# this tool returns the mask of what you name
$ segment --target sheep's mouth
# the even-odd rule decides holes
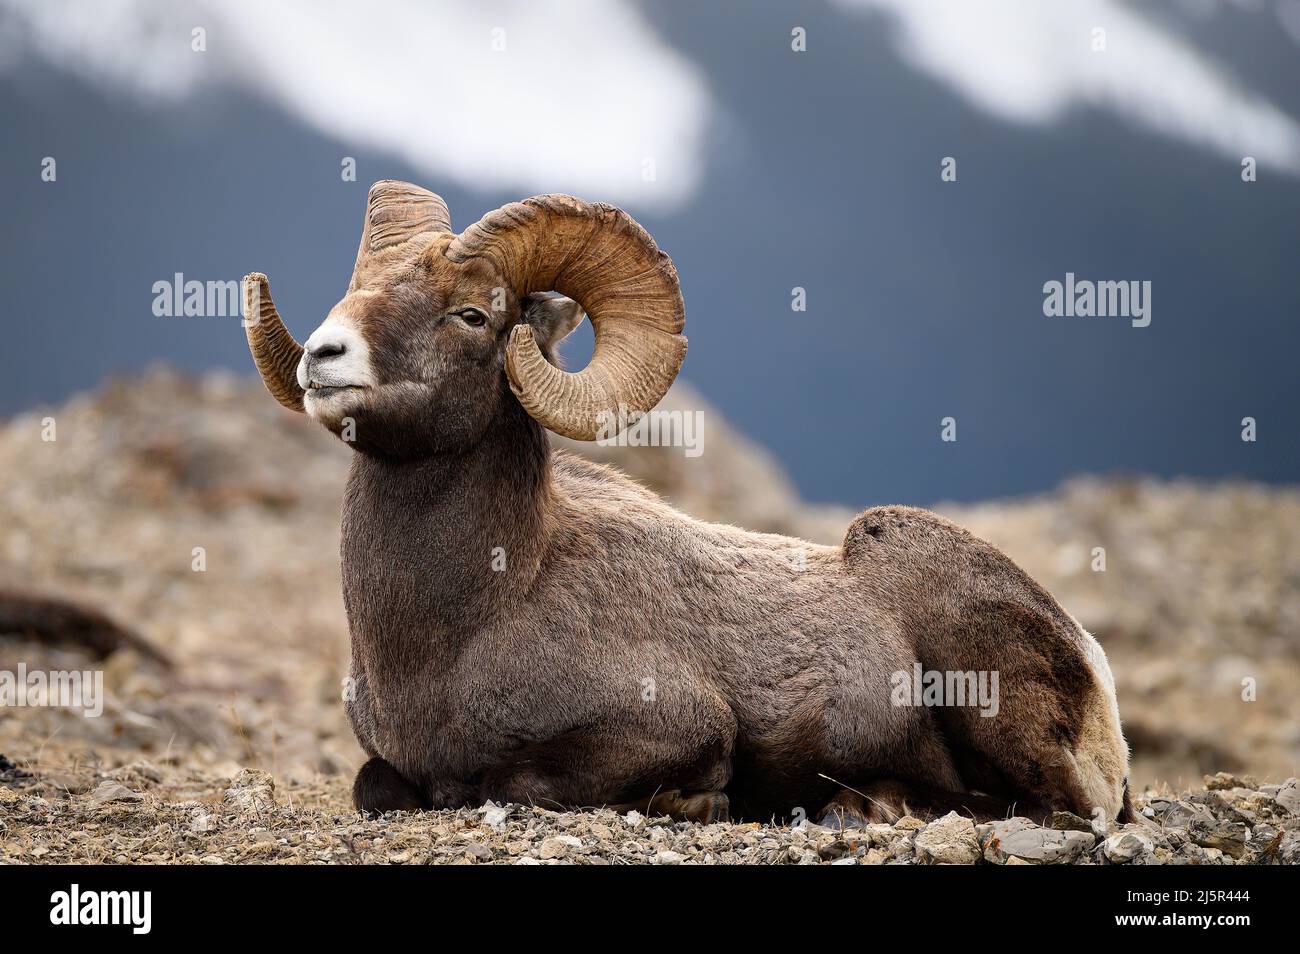
[[[314,383],[307,389],[306,394],[319,398],[325,398],[351,391],[359,391],[364,388],[359,385],[319,385]]]

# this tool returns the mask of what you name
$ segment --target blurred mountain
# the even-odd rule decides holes
[[[1236,161],[1133,126],[1099,109],[1074,108],[1053,126],[1016,125],[976,110],[953,89],[899,59],[895,21],[878,13],[813,2],[793,14],[774,4],[643,5],[644,19],[706,78],[713,99],[707,167],[696,197],[675,210],[631,208],[674,258],[683,280],[691,345],[684,373],[707,399],[784,464],[803,498],[851,505],[978,499],[1046,490],[1081,471],[1300,481],[1294,363],[1300,344],[1300,288],[1295,279],[1300,180],[1262,164],[1257,183],[1244,184]],[[517,195],[436,181],[364,142],[336,140],[243,90],[205,85],[180,101],[143,106],[8,44],[0,77],[0,112],[5,116],[3,274],[11,338],[0,386],[0,413],[21,410],[163,359],[182,369],[252,369],[236,318],[160,318],[152,315],[153,283],[180,274],[201,280],[229,280],[255,269],[268,272],[289,327],[304,338],[342,293],[354,254],[367,183],[383,177],[412,178],[446,195],[458,228]],[[1186,16],[1181,5],[1142,7],[1294,115],[1300,112],[1300,58],[1272,16]],[[1042,285],[1070,271],[1083,278],[1152,281],[1152,323],[1144,329],[1111,319],[1047,319],[1042,314]],[[564,136],[563,114],[513,117],[503,103],[503,121],[519,122],[519,149],[534,135]],[[809,32],[808,53],[789,49],[792,17]],[[958,182],[939,181],[943,156],[958,158]],[[357,158],[358,182],[340,181],[341,157]],[[940,442],[940,420],[956,418],[958,441]],[[57,157],[58,182],[41,182],[40,163]],[[1238,438],[1245,416],[1258,420],[1258,442]],[[806,288],[807,312],[791,311],[793,288]]]

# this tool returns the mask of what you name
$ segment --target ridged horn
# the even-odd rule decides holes
[[[513,327],[507,349],[506,366],[511,388],[528,413],[548,429],[575,439],[590,440],[614,434],[628,413],[649,411],[659,402],[678,373],[687,349],[684,327],[684,306],[675,267],[649,234],[624,211],[604,203],[591,203],[566,195],[542,195],[509,204],[486,215],[450,243],[444,255],[457,263],[479,255],[490,259],[519,296],[553,290],[580,302],[591,320],[595,336],[594,355],[585,369],[567,374],[546,360],[527,324]]]
[[[379,180],[370,187],[363,230],[349,292],[364,285],[371,258],[389,248],[403,244],[421,233],[452,232],[451,218],[446,203],[440,196],[413,184],[396,180]]]
[[[261,273],[251,273],[243,278],[244,324],[249,344],[256,366],[267,389],[281,405],[298,412],[304,412],[303,392],[297,381],[296,370],[304,350],[285,327],[272,300],[267,277]]]

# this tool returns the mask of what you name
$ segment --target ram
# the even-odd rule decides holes
[[[510,203],[456,235],[443,199],[411,184],[385,180],[373,186],[348,292],[301,347],[285,328],[261,273],[245,278],[246,331],[256,364],[272,396],[342,436],[354,450],[342,513],[342,583],[352,640],[350,721],[368,757],[352,789],[357,809],[369,813],[518,800],[550,807],[616,806],[694,819],[797,817],[800,810],[837,825],[954,808],[982,816],[1067,810],[1110,818],[1128,815],[1127,760],[1110,670],[1098,644],[1053,598],[995,548],[939,516],[907,507],[871,508],[852,522],[840,547],[695,521],[615,471],[550,449],[546,430],[588,441],[613,422],[656,406],[685,358],[684,309],[674,265],[640,226],[618,208],[555,194]],[[898,673],[995,674],[997,705],[936,705],[898,690]],[[592,361],[576,374],[558,368],[553,349],[586,312],[596,334]]]

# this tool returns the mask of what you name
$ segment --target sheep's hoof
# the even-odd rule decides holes
[[[705,824],[729,821],[729,798],[725,793],[718,791],[695,794],[681,798],[676,813],[687,820]]]
[[[669,816],[676,820],[689,821],[705,824],[729,821],[729,797],[721,791],[699,792],[684,796],[679,790],[659,791],[648,800],[605,806],[615,811],[622,813],[637,811],[650,816]]]
[[[421,811],[429,807],[418,790],[383,759],[377,757],[369,760],[358,772],[353,788],[353,799],[356,809],[368,818],[390,811]]]
[[[848,789],[842,789],[824,808],[818,824],[824,827],[839,831],[850,829],[863,829],[872,821],[870,814],[861,795]]]
[[[863,829],[869,824],[868,819],[856,812],[840,808],[834,808],[823,815],[819,822],[820,826],[839,831],[850,829]]]

